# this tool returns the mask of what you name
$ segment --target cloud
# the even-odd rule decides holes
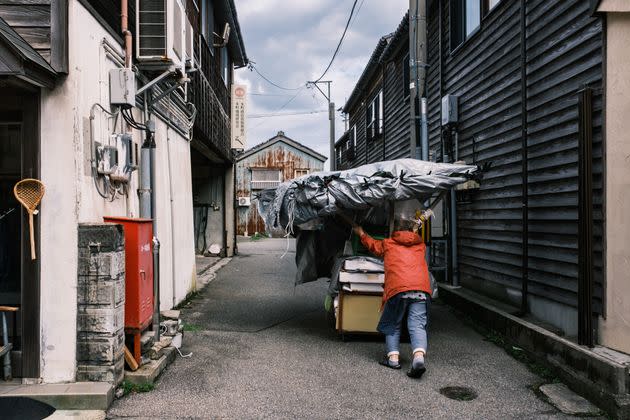
[[[249,96],[249,114],[299,113],[327,109],[327,102],[318,90],[304,88],[305,82],[320,76],[329,62],[345,26],[353,0],[235,0],[238,15],[248,57],[256,63],[256,67],[267,77],[283,87],[292,88],[303,87],[298,91],[282,90],[272,86],[262,79],[254,72],[244,69],[236,71],[236,82],[247,85],[250,93],[257,94]],[[324,79],[333,81],[331,96],[336,108],[342,107],[355,85],[380,37],[394,31],[408,8],[408,0],[391,0],[387,2],[360,0],[357,5],[358,13],[352,22],[336,60]],[[249,118],[248,123],[248,147],[254,146],[273,136],[279,131],[327,156],[329,149],[329,115],[325,112],[305,115],[286,115],[263,118]],[[344,132],[342,117],[337,113],[336,124],[336,139]]]

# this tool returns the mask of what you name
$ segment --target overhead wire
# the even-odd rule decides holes
[[[283,90],[292,91],[299,90],[303,88],[303,86],[298,87],[294,88],[288,88],[280,85],[274,82],[264,75],[255,67],[254,63],[250,62],[248,66],[250,70],[252,70],[256,72],[261,78],[273,86],[279,89]]]
[[[265,117],[268,118],[274,116],[281,111],[293,101],[303,90],[306,86],[306,85],[299,89],[288,101],[287,101],[280,107],[274,111],[272,113],[269,117]],[[251,128],[256,128],[262,124],[263,122],[264,124],[265,119],[263,119],[260,123],[253,127]]]
[[[354,0],[352,8],[345,27],[341,37],[331,59],[328,65],[324,71],[321,76],[314,81],[316,83],[320,81],[326,74],[331,67],[339,51],[344,39],[348,29],[354,13],[358,0]]]
[[[328,110],[311,110],[313,111],[294,112],[286,113],[264,114],[256,114],[248,116],[247,118],[252,119],[264,118],[268,118],[280,116],[286,116],[303,115],[321,113],[328,112]]]

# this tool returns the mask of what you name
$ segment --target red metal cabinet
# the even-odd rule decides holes
[[[125,330],[130,333],[137,333],[147,328],[151,324],[153,313],[153,275],[152,252],[152,221],[148,219],[137,219],[117,217],[104,217],[104,222],[122,224],[125,236]]]

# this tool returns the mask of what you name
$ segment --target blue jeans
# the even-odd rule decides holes
[[[402,298],[397,295],[387,301],[377,329],[385,335],[387,354],[400,354],[400,344],[401,328],[403,317],[407,314],[407,324],[411,343],[412,353],[418,351],[427,352],[428,342],[427,337],[428,313],[429,299],[425,300]]]

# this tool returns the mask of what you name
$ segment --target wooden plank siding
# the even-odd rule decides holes
[[[523,232],[522,203],[522,116],[520,2],[503,1],[482,21],[481,28],[454,51],[450,50],[450,23],[448,2],[434,2],[429,13],[429,72],[427,80],[429,104],[429,126],[431,155],[440,161],[442,155],[440,98],[446,94],[459,95],[459,158],[474,164],[492,162],[492,168],[485,176],[481,187],[471,204],[458,204],[458,226],[461,281],[463,285],[517,304],[522,281]],[[602,19],[590,17],[588,4],[575,0],[556,2],[526,1],[526,110],[528,190],[528,293],[573,307],[577,307],[577,168],[578,117],[577,92],[585,83],[599,89],[602,78]],[[602,161],[601,136],[602,102],[601,93],[596,93],[594,103],[594,165],[596,311],[601,312],[602,280]]]
[[[410,157],[410,122],[409,95],[405,95],[405,89],[403,77],[404,67],[409,64],[404,60],[408,52],[408,37],[406,37],[400,50],[386,66],[383,88],[384,102],[384,148],[381,160],[389,160]]]
[[[441,125],[441,98],[448,94],[459,96],[458,147],[459,159],[471,164],[493,163],[470,202],[458,203],[458,246],[460,281],[462,285],[511,304],[521,304],[525,254],[529,295],[565,305],[571,310],[577,309],[578,244],[578,91],[587,85],[594,89],[593,110],[593,164],[595,312],[603,313],[603,184],[602,137],[603,103],[602,93],[603,31],[602,18],[591,16],[588,2],[573,0],[554,2],[539,0],[515,1],[503,0],[481,20],[481,25],[460,45],[451,46],[451,1],[439,0],[430,3],[427,20],[428,40],[426,91],[427,98],[430,160],[451,162],[452,152]],[[383,158],[390,159],[409,156],[410,105],[398,89],[409,42],[381,64],[384,90],[385,138]],[[356,167],[380,156],[379,152],[365,153],[365,105],[369,98],[368,89],[362,88],[360,100],[351,97],[350,126],[357,125],[357,159],[345,163],[347,167]],[[354,90],[366,86],[361,79]],[[523,208],[524,202],[528,205],[525,221]]]
[[[45,59],[50,63],[51,59],[51,0],[0,0],[0,18],[4,19],[7,23]]]

